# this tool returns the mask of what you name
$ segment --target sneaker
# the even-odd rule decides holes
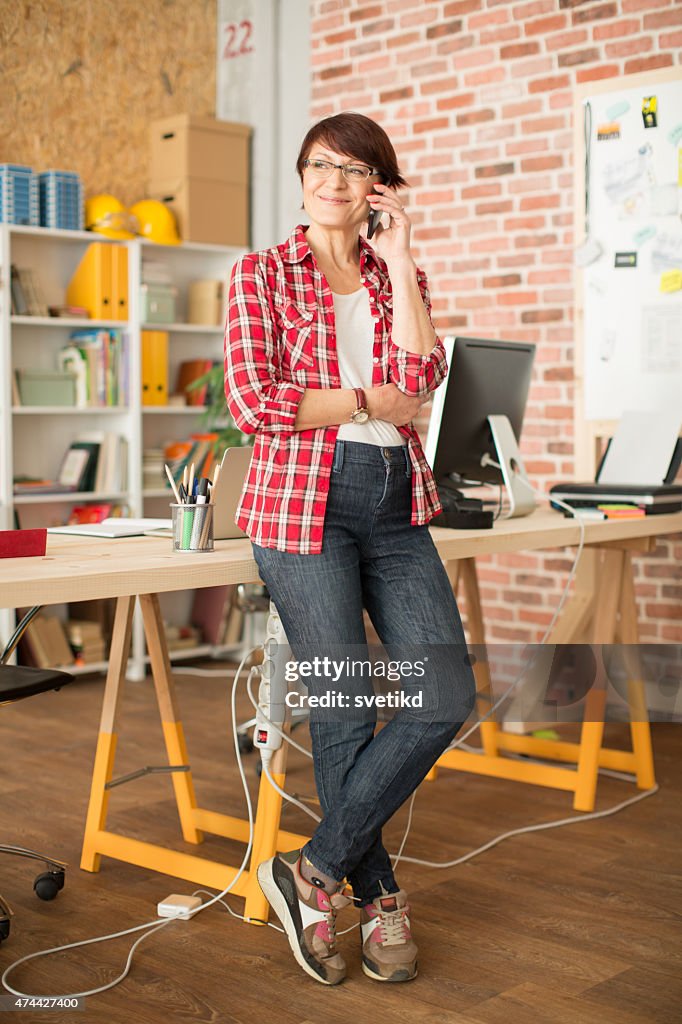
[[[260,887],[284,928],[297,963],[316,981],[329,985],[339,984],[346,976],[346,964],[336,948],[335,920],[336,912],[351,903],[352,899],[339,892],[330,895],[303,878],[299,869],[299,850],[280,854],[258,865],[257,876]]]
[[[361,908],[362,967],[365,974],[376,981],[398,982],[412,980],[417,974],[417,947],[411,936],[409,917],[410,910],[405,892],[401,890],[395,893],[377,897],[373,902]]]

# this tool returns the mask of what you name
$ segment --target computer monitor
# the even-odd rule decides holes
[[[528,514],[536,506],[518,449],[535,353],[534,344],[461,337],[445,337],[444,341],[449,367],[447,378],[435,393],[425,448],[425,454],[438,485],[455,474],[462,480],[505,484],[509,496],[511,516]]]

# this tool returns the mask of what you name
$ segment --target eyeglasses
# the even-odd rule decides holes
[[[344,177],[347,181],[356,182],[366,180],[374,174],[380,173],[378,169],[372,168],[360,163],[351,163],[343,165],[336,165],[328,161],[322,160],[316,160],[304,159],[303,166],[310,170],[311,174],[319,179],[329,178],[335,169],[341,170]]]

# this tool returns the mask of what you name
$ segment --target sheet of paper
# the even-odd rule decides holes
[[[623,412],[612,440],[599,477],[599,484],[661,485],[669,467],[675,445],[682,426],[682,413],[675,411],[632,411]]]

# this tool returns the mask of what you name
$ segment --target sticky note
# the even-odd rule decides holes
[[[650,225],[642,228],[634,234],[633,238],[634,242],[637,246],[641,246],[645,242],[652,238],[656,235],[656,228]]]
[[[624,114],[630,109],[630,105],[628,101],[623,100],[616,103],[607,109],[606,116],[610,121],[616,120]]]
[[[666,293],[674,292],[682,289],[682,270],[674,269],[662,273],[660,280],[660,291]]]

